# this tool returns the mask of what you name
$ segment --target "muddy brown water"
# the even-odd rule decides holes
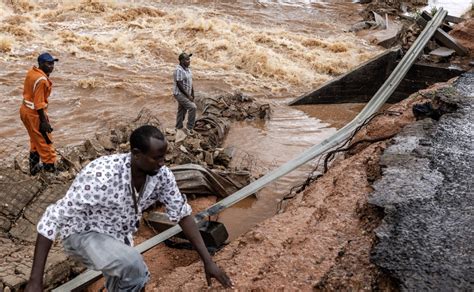
[[[472,0],[454,0],[456,1],[450,0],[428,0],[428,5],[424,9],[428,10],[429,11],[434,7],[438,8],[443,7],[447,12],[448,10],[448,14],[453,16],[460,17],[464,15],[467,12],[472,9],[473,4]]]
[[[224,145],[235,147],[236,158],[233,163],[237,166],[246,165],[256,172],[264,173],[293,158],[309,147],[322,141],[354,117],[363,105],[357,104],[290,107],[286,105],[290,100],[347,71],[382,51],[345,32],[351,24],[359,20],[358,11],[363,7],[346,1],[315,2],[311,1],[193,1],[193,5],[183,1],[153,1],[133,3],[122,1],[91,1],[87,6],[79,1],[53,2],[43,6],[31,1],[19,1],[13,6],[5,1],[0,3],[0,68],[0,111],[0,137],[8,149],[23,154],[28,148],[28,137],[19,119],[18,111],[24,76],[40,52],[49,51],[60,59],[51,77],[54,83],[49,111],[53,126],[56,146],[61,147],[77,144],[107,125],[134,118],[142,107],[148,107],[157,115],[165,128],[173,127],[177,104],[171,95],[172,82],[171,78],[178,52],[191,52],[196,94],[208,95],[239,91],[271,104],[273,114],[269,121],[234,122]],[[304,180],[314,164],[309,164],[286,176],[259,192],[258,199],[246,199],[220,214],[218,218],[226,224],[232,238],[277,212],[278,201],[294,186]],[[1,161],[12,158],[2,153]]]

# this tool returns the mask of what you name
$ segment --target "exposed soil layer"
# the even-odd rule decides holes
[[[372,290],[378,288],[390,290],[397,288],[391,278],[383,274],[370,260],[370,252],[376,240],[373,230],[378,226],[382,217],[381,210],[367,203],[367,199],[372,190],[371,183],[380,176],[379,157],[387,146],[387,140],[368,145],[360,146],[356,154],[337,160],[327,173],[289,203],[283,212],[267,220],[229,244],[214,257],[217,263],[224,268],[234,281],[237,289],[246,290],[274,290],[278,289],[325,290]],[[202,264],[197,262],[189,266],[176,268],[172,273],[165,277],[160,276],[161,264],[149,267],[153,275],[149,288],[162,291],[175,290],[195,291],[207,289]],[[373,137],[384,137],[389,133],[396,134],[407,124],[415,120],[411,109],[413,104],[427,101],[420,95],[415,95],[390,108],[390,114],[379,115],[372,120],[364,134]],[[150,259],[145,253],[145,259],[150,263]]]
[[[375,230],[380,243],[375,247],[372,259],[378,265],[389,272],[400,284],[401,289],[407,291],[472,291],[474,287],[473,245],[474,235],[472,227],[474,223],[474,192],[472,171],[474,167],[474,114],[474,72],[464,74],[455,84],[459,91],[450,86],[438,90],[435,95],[446,108],[457,109],[452,113],[443,115],[438,122],[431,119],[425,119],[407,126],[394,140],[393,144],[386,149],[381,159],[383,170],[383,177],[374,185],[375,191],[369,202],[384,208],[385,217],[381,226]]]
[[[460,43],[470,51],[470,52],[471,57],[474,53],[474,33],[473,35],[474,27],[474,20],[473,18],[469,18],[457,25],[449,34],[452,36]]]

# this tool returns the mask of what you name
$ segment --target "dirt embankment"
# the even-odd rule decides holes
[[[457,25],[450,33],[451,37],[452,36],[460,43],[470,51],[471,55],[474,53],[474,33],[473,35],[474,27],[474,18],[470,18],[466,20]]]
[[[383,275],[377,267],[370,262],[369,255],[375,241],[374,228],[378,226],[382,217],[381,210],[367,204],[367,199],[372,190],[371,183],[380,176],[379,157],[387,145],[387,140],[360,147],[356,154],[337,160],[327,173],[289,203],[284,212],[265,221],[252,230],[231,243],[215,256],[216,262],[225,269],[235,282],[237,289],[247,290],[273,290],[277,289],[326,290],[348,289],[355,290],[372,290],[376,288],[395,288],[389,277]],[[176,290],[194,291],[207,289],[201,263],[195,263],[189,266],[177,268],[169,276],[163,277],[161,265],[153,260],[153,256],[145,254],[145,258],[152,273],[152,281],[148,287],[161,291]],[[355,139],[384,137],[391,134],[396,134],[407,124],[415,120],[411,109],[413,104],[423,102],[424,98],[420,95],[415,95],[400,103],[389,108],[389,114],[381,115],[375,118]]]

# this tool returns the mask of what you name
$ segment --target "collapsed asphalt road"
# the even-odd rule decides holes
[[[474,188],[473,184],[474,154],[474,71],[465,74],[456,81],[454,87],[448,87],[442,90],[440,103],[454,111],[443,115],[439,121],[425,119],[409,125],[394,139],[394,143],[386,149],[381,158],[383,177],[374,185],[375,191],[369,202],[384,208],[385,216],[382,224],[376,231],[379,242],[373,251],[372,260],[386,271],[399,283],[401,290],[412,291],[424,290],[439,291],[472,291],[474,284],[473,244],[474,238]]]

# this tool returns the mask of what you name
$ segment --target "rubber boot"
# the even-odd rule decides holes
[[[46,171],[50,172],[54,172],[56,171],[56,167],[55,167],[54,163],[49,163],[51,164],[46,163],[44,164],[43,165],[43,169]]]
[[[39,161],[40,163],[40,157],[38,152],[30,152],[29,159],[29,164],[30,174],[32,175],[36,175],[40,170],[41,169],[40,166]]]

